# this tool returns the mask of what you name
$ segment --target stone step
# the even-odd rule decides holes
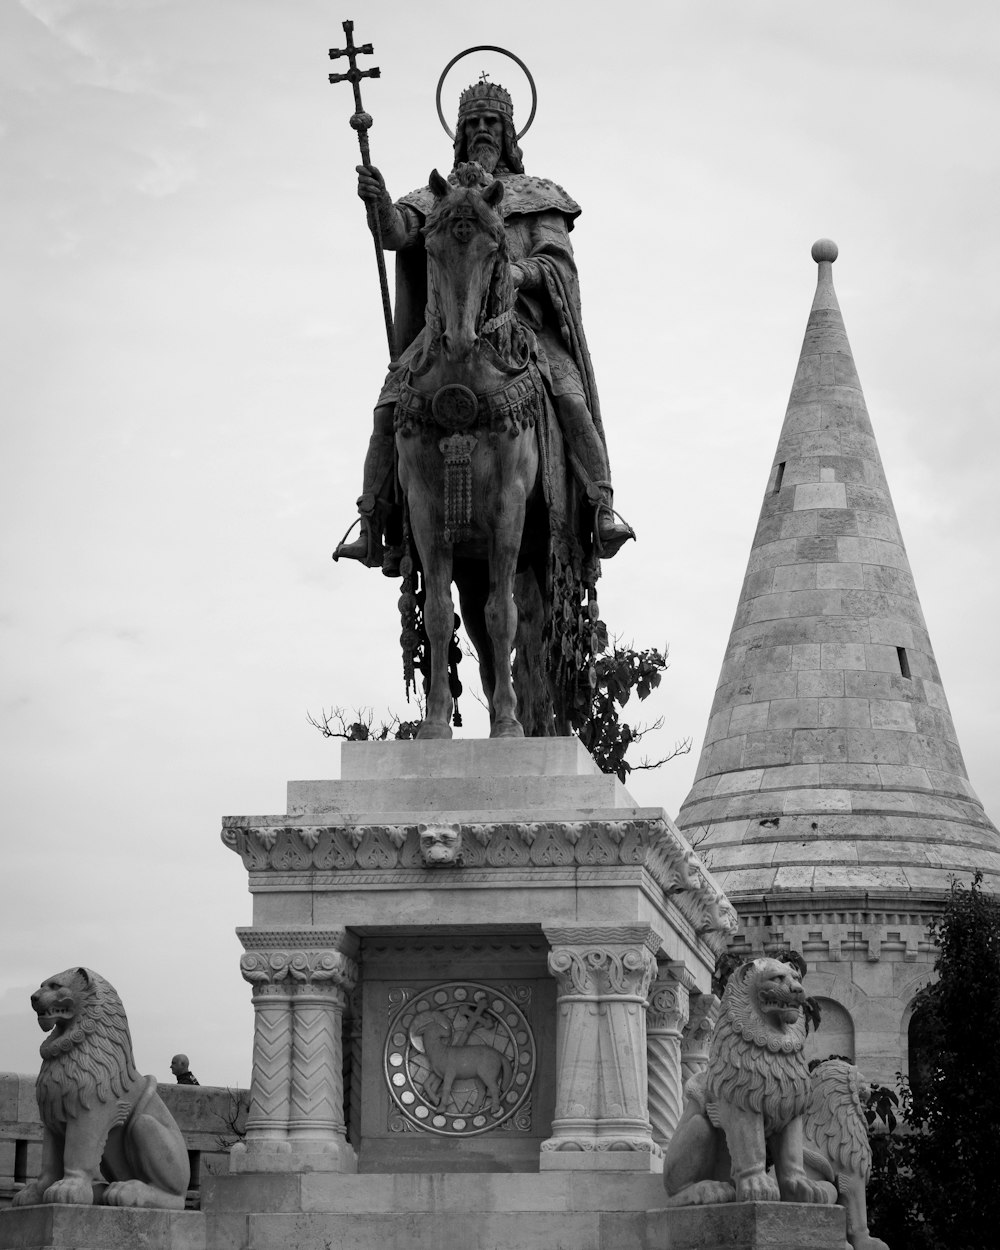
[[[616,776],[599,773],[588,776],[505,776],[433,777],[369,780],[289,781],[287,792],[287,812],[289,816],[333,814],[363,817],[408,812],[430,815],[457,811],[488,813],[491,819],[500,819],[503,812],[526,812],[542,808],[562,811],[564,819],[571,820],[593,810],[632,808],[637,804]]]

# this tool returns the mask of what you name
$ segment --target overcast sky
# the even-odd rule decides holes
[[[218,839],[222,814],[283,812],[286,779],[337,776],[338,750],[308,726],[305,715],[336,704],[403,710],[395,583],[328,557],[351,518],[386,353],[373,252],[355,190],[351,87],[325,81],[347,16],[383,73],[363,86],[374,158],[397,197],[451,166],[451,147],[434,114],[434,88],[445,62],[471,44],[504,44],[527,62],[538,84],[538,118],[522,141],[527,170],[560,181],[585,209],[573,236],[620,507],[641,538],[607,565],[599,597],[610,630],[641,646],[670,644],[671,668],[648,713],[666,718],[651,754],[690,734],[696,751],[630,785],[638,800],[676,812],[691,783],[816,282],[810,244],[827,235],[841,246],[834,279],[972,783],[997,819],[997,506],[999,11],[994,0],[930,3],[925,0],[681,0],[480,4],[307,0],[6,0],[0,7],[0,158],[3,162],[2,449],[3,860],[0,869],[0,1069],[34,1071],[40,1039],[27,996],[43,977],[76,962],[95,967],[121,991],[142,1070],[168,1080],[170,1055],[184,1049],[202,1083],[248,1084],[253,1021],[233,927],[251,922],[244,868]],[[443,101],[453,119],[459,90],[486,69],[513,91],[519,125],[527,118],[528,92],[519,70],[477,53],[449,75]],[[468,698],[469,732],[483,732]]]

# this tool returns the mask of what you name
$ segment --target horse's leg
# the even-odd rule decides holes
[[[530,563],[515,578],[514,597],[518,617],[513,668],[513,680],[519,716],[526,734],[530,736],[551,736],[558,732],[554,720],[554,705],[550,680],[545,662],[544,633],[546,610],[536,567]]]
[[[452,547],[443,540],[443,519],[439,510],[428,504],[433,480],[411,483],[411,465],[401,463],[401,475],[405,477],[412,535],[419,554],[424,576],[425,600],[423,610],[424,627],[427,635],[430,661],[430,677],[424,718],[416,735],[418,739],[452,738],[451,719],[452,703],[448,676],[448,652],[454,629],[454,609],[451,592],[452,566]]]
[[[485,561],[470,559],[455,562],[455,583],[458,589],[461,615],[466,632],[475,651],[484,695],[490,714],[491,726],[493,721],[493,696],[495,685],[495,674],[492,651],[485,616],[485,603],[488,591],[488,569]]]
[[[505,493],[503,512],[491,531],[489,543],[489,591],[485,607],[485,617],[492,652],[495,675],[491,737],[524,737],[524,730],[516,714],[516,698],[512,680],[511,653],[517,627],[517,609],[514,602],[513,589],[525,513],[525,493],[515,481]]]

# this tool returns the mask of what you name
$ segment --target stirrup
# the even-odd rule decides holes
[[[595,510],[594,537],[596,553],[599,559],[611,559],[629,539],[636,540],[635,531],[611,505],[602,503]],[[612,523],[609,531],[602,537],[600,528],[601,516],[606,513],[610,515]]]
[[[332,554],[332,558],[335,562],[342,558],[357,560],[369,567],[381,566],[382,560],[381,545],[373,545],[372,536],[371,519],[362,514],[351,524]],[[347,539],[355,527],[361,524],[361,534],[352,544],[347,544]]]

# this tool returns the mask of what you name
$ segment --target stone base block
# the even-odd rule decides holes
[[[546,1172],[570,1171],[575,1172],[624,1172],[661,1174],[663,1169],[663,1154],[658,1147],[653,1150],[542,1150],[539,1156],[539,1171]]]
[[[0,1210],[0,1249],[5,1250],[138,1250],[214,1250],[207,1238],[205,1217],[200,1212],[181,1212],[61,1205],[41,1205]]]
[[[737,1203],[714,1206],[677,1207],[646,1212],[642,1239],[621,1242],[621,1250],[642,1250],[669,1246],[670,1250],[843,1250],[846,1243],[846,1217],[842,1207],[809,1204],[773,1203]]]
[[[506,1250],[662,1250],[662,1243],[645,1242],[648,1207],[662,1201],[662,1183],[658,1176],[563,1173],[458,1174],[450,1173],[340,1176],[318,1173],[305,1176],[225,1176],[206,1178],[203,1201],[209,1223],[209,1250],[350,1250],[495,1250],[499,1245]]]
[[[357,1173],[357,1156],[352,1146],[345,1141],[336,1142],[320,1141],[288,1141],[238,1142],[231,1150],[229,1163],[231,1173],[308,1173],[312,1172]]]

